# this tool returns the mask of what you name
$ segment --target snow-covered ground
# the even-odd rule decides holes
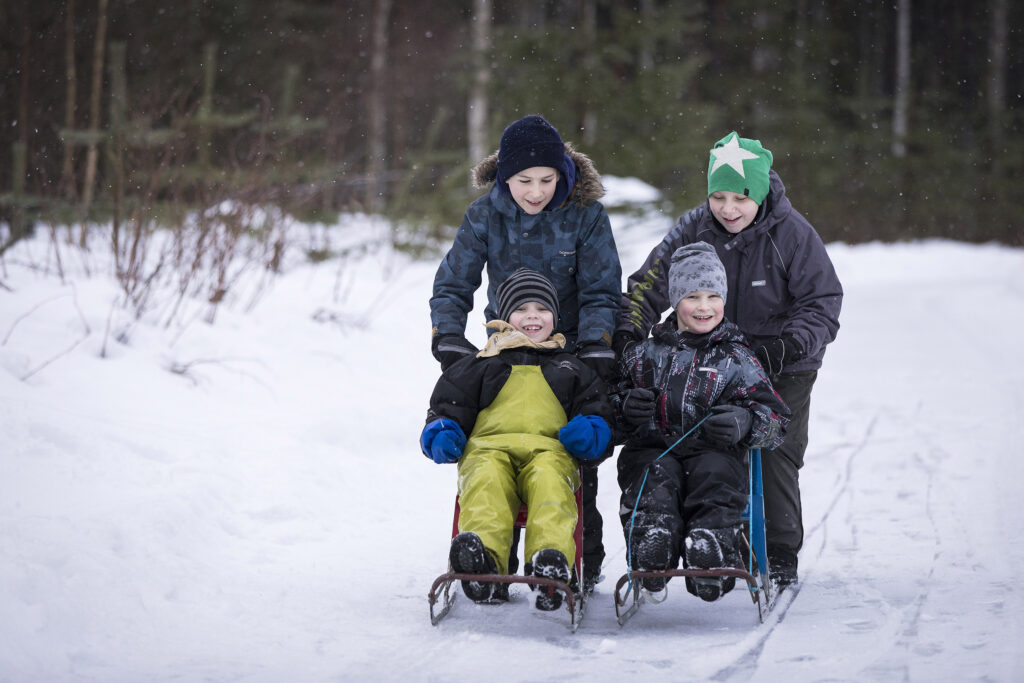
[[[93,681],[556,680],[1021,680],[1024,598],[1016,569],[1024,564],[1020,491],[1024,478],[1021,340],[1024,329],[1024,250],[943,242],[828,246],[847,293],[839,333],[815,387],[809,448],[802,476],[806,537],[799,590],[762,624],[743,590],[707,605],[673,584],[666,604],[648,606],[621,629],[615,619],[611,591],[625,568],[613,461],[602,466],[600,500],[609,552],[601,582],[578,633],[569,633],[567,613],[539,614],[524,586],[514,586],[511,604],[479,607],[460,597],[447,621],[431,627],[426,596],[432,580],[446,568],[456,468],[435,465],[418,453],[417,438],[438,368],[429,353],[428,299],[436,262],[415,262],[384,248],[354,262],[294,265],[246,312],[241,302],[222,307],[213,326],[196,319],[183,327],[131,322],[112,307],[119,290],[95,253],[86,276],[80,256],[64,252],[67,283],[38,269],[51,245],[41,236],[6,253],[0,267],[0,681]],[[613,218],[625,272],[635,269],[670,224],[671,216]],[[344,230],[379,234],[380,223],[349,219]],[[482,318],[475,314],[470,335],[483,339]],[[613,188],[631,197],[630,184]]]

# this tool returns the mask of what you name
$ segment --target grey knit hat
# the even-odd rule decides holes
[[[524,267],[518,269],[497,288],[497,304],[498,318],[507,322],[510,315],[521,305],[531,301],[540,303],[553,312],[556,324],[558,319],[558,298],[556,289],[549,279],[537,271]]]
[[[710,291],[720,295],[724,302],[727,297],[728,285],[724,266],[713,247],[705,242],[698,242],[678,248],[672,255],[669,270],[669,297],[671,305],[674,309],[684,297],[695,291]]]

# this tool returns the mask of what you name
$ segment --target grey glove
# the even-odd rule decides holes
[[[709,418],[704,422],[703,431],[706,438],[715,443],[727,446],[734,446],[749,434],[752,422],[752,413],[745,408],[735,405],[727,404],[713,407]]]

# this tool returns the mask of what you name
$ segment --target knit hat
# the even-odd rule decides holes
[[[565,152],[565,145],[558,132],[549,122],[539,115],[529,115],[509,125],[504,131],[500,141],[497,165],[498,178],[502,183],[506,182],[519,172],[532,167],[549,167],[562,171],[564,166]]]
[[[705,242],[698,242],[678,248],[672,255],[669,270],[669,300],[674,309],[681,300],[689,294],[696,291],[710,291],[720,295],[725,302],[728,289],[725,268],[713,247]]]
[[[549,279],[537,271],[524,267],[518,269],[497,288],[497,311],[499,320],[508,321],[510,315],[520,306],[528,302],[538,302],[553,312],[556,323],[558,319],[558,298],[556,289]]]
[[[738,133],[732,132],[716,143],[710,151],[710,159],[708,171],[708,196],[717,191],[728,191],[745,195],[760,205],[769,193],[769,172],[773,159],[771,152],[763,147],[758,140],[739,137]]]

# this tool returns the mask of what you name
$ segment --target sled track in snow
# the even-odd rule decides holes
[[[728,665],[709,676],[709,680],[723,681],[742,678],[747,679],[757,670],[760,657],[769,639],[774,635],[776,627],[783,622],[790,607],[800,592],[801,584],[783,590],[779,595],[778,600],[765,621],[752,635],[751,644]],[[842,497],[848,493],[852,477],[854,460],[866,447],[870,441],[879,418],[877,413],[868,424],[860,441],[853,445],[841,445],[832,447],[827,453],[835,453],[846,448],[850,448],[850,452],[842,469],[842,478],[836,488],[826,509],[818,520],[805,534],[804,548],[810,540],[819,541],[816,557],[820,556],[826,546],[827,538],[826,524]],[[806,568],[802,573],[807,574]]]

